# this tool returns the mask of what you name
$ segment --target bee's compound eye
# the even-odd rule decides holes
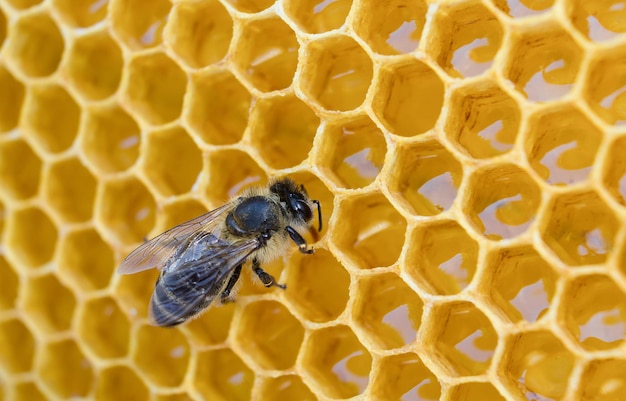
[[[295,215],[299,217],[302,217],[305,221],[309,221],[312,217],[312,211],[308,203],[299,197],[293,196],[290,200],[290,204],[292,208]]]

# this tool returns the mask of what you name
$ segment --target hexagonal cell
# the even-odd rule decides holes
[[[380,129],[367,117],[361,117],[354,120],[331,125],[323,132],[321,144],[318,149],[318,155],[320,168],[336,185],[346,188],[355,188],[364,187],[375,181],[383,165],[387,150],[385,138]]]
[[[106,367],[98,373],[98,379],[96,383],[95,394],[95,401],[134,400],[147,400],[149,396],[149,390],[144,383],[136,374],[134,370],[126,366],[120,365]]]
[[[443,146],[437,141],[414,143],[400,143],[396,146],[389,177],[387,183],[391,194],[395,200],[412,213],[424,216],[436,215],[450,208],[454,203],[463,175],[462,164]]]
[[[283,5],[285,11],[288,17],[294,21],[302,31],[313,34],[324,32],[339,28],[344,24],[352,5],[352,0],[333,0],[320,2],[319,0],[286,0]]]
[[[298,81],[303,92],[326,109],[334,111],[345,111],[355,109],[362,104],[372,81],[373,69],[372,61],[367,54],[354,39],[343,35],[336,35],[308,43],[303,59],[300,64],[301,68],[301,79]]]
[[[286,375],[284,376],[279,376],[276,378],[266,378],[263,382],[260,392],[261,395],[259,399],[270,401],[295,400],[308,401],[314,401],[318,399],[305,384],[300,377],[296,375]]]
[[[109,6],[109,16],[111,27],[120,40],[133,50],[139,50],[157,46],[162,43],[162,32],[172,5],[168,0],[112,0]]]
[[[200,150],[183,128],[174,127],[165,130],[152,132],[146,135],[142,161],[143,172],[156,190],[164,197],[190,192],[198,181],[202,166],[202,155]]]
[[[417,283],[428,292],[437,295],[450,295],[459,293],[469,285],[476,273],[479,248],[478,243],[470,237],[467,233],[457,222],[450,220],[443,220],[417,226],[410,238],[411,244],[405,260],[402,263],[402,269]],[[454,244],[453,248],[450,244]]]
[[[470,155],[475,158],[486,158],[504,154],[512,149],[515,143],[521,119],[521,114],[518,104],[498,86],[489,80],[485,80],[455,90],[451,97],[451,107],[447,117],[445,131],[450,139],[461,147]]]
[[[242,25],[240,40],[236,43],[237,55],[233,59],[235,65],[243,76],[257,89],[263,92],[283,89],[290,86],[297,67],[299,45],[295,34],[288,25],[283,22],[278,16],[266,19],[256,19]]]
[[[28,318],[29,318],[41,329],[47,332],[56,332],[68,330],[71,325],[76,304],[76,299],[73,293],[59,281],[55,275],[51,274],[29,278],[24,285],[23,293],[20,294],[20,304],[24,309]]]
[[[451,375],[459,377],[464,376],[480,375],[486,372],[490,365],[498,340],[498,336],[488,318],[474,304],[467,302],[459,301],[438,305],[434,308],[428,320],[428,328],[424,331],[425,335],[424,342],[429,347],[434,346],[437,358],[441,358],[441,366]]]
[[[534,220],[541,200],[541,191],[537,185],[527,173],[516,165],[508,164],[477,170],[470,178],[469,191],[465,200],[467,207],[469,207],[468,214],[475,229],[484,236],[492,240],[510,239],[525,233]]]
[[[620,5],[619,0],[610,0],[590,2],[583,0],[574,0],[566,3],[566,8],[569,18],[577,29],[588,38],[595,42],[602,42],[617,38],[626,32],[626,9]]]
[[[418,60],[412,60],[384,66],[380,69],[376,91],[374,95],[372,107],[377,117],[386,128],[394,134],[402,136],[414,136],[430,130],[434,127],[443,105],[444,86],[441,79],[429,66]]]
[[[16,262],[23,266],[34,268],[39,267],[51,260],[54,252],[58,234],[55,226],[46,214],[38,208],[34,207],[28,207],[20,209],[15,209],[8,216],[6,228],[6,250]]]
[[[262,368],[270,370],[285,370],[294,366],[304,335],[304,329],[299,321],[280,303],[273,301],[259,301],[247,305],[243,311],[240,320],[236,326],[235,339],[245,351],[246,355],[252,357]]]
[[[427,2],[421,0],[417,1],[407,0],[395,0],[384,2],[363,2],[356,10],[354,30],[369,45],[371,49],[380,54],[387,55],[410,53],[417,49],[426,20]]]
[[[23,381],[23,382],[16,383],[13,389],[12,400],[17,401],[47,401],[48,399],[44,395],[39,388],[36,383],[32,382]]]
[[[254,374],[231,349],[227,348],[199,353],[197,362],[195,375],[192,384],[205,400],[222,400],[243,401],[251,399],[252,388],[254,380]]]
[[[577,381],[580,383],[579,396],[582,401],[619,401],[626,392],[626,362],[622,359],[600,359],[598,360],[593,360],[586,366],[582,377]]]
[[[513,335],[506,339],[506,350],[499,365],[498,371],[503,372],[512,385],[508,388],[517,396],[522,398],[545,399],[560,399],[565,394],[570,376],[575,364],[575,357],[568,351],[557,337],[551,331],[537,330]]]
[[[34,142],[45,151],[55,153],[62,152],[71,146],[78,132],[80,117],[80,108],[72,97],[63,87],[53,84],[42,84],[28,86],[26,101],[20,121],[24,135],[32,137]]]
[[[14,308],[18,294],[18,291],[20,287],[19,277],[14,269],[4,257],[5,256],[0,255],[0,277],[2,277],[2,285],[3,289],[0,293],[0,310],[10,310]]]
[[[489,294],[495,305],[513,322],[519,322],[523,320],[530,322],[534,322],[542,318],[548,311],[555,293],[558,276],[552,269],[549,263],[544,260],[533,247],[524,246],[515,248],[502,249],[489,256],[487,262],[487,279],[481,285],[481,293]]]
[[[133,333],[134,339],[130,340],[136,345],[131,349],[133,362],[136,366],[154,386],[167,387],[176,387],[181,385],[188,368],[190,355],[190,348],[183,334],[177,330],[166,330],[162,328],[143,325]]]
[[[352,314],[356,324],[368,339],[374,343],[377,348],[388,349],[398,348],[411,343],[416,339],[416,334],[421,322],[423,302],[406,284],[400,277],[393,273],[367,276],[358,282],[358,297],[354,300]]]
[[[302,368],[311,378],[319,389],[327,396],[333,398],[349,398],[363,393],[368,385],[372,358],[367,349],[360,342],[348,326],[339,325],[314,331],[307,337],[303,346],[303,353],[301,361]]]
[[[339,206],[339,221],[351,222],[351,224],[345,224],[331,232],[333,244],[338,248],[338,252],[347,257],[353,265],[363,269],[389,266],[396,262],[403,247],[406,228],[406,220],[399,214],[382,194],[374,194],[370,195],[353,196],[342,201]]]
[[[512,17],[519,18],[541,14],[549,10],[554,5],[554,0],[492,0],[498,8],[507,13]]]
[[[9,32],[5,52],[7,62],[14,64],[16,68],[29,77],[40,77],[49,76],[57,70],[64,48],[64,41],[58,27],[45,10],[40,12],[22,15],[9,25]]]
[[[106,31],[97,31],[90,34],[78,36],[69,50],[68,61],[65,67],[65,75],[68,81],[81,95],[90,100],[98,100],[103,99],[115,93],[120,83],[123,64],[122,53],[116,42],[112,39]]]
[[[604,185],[615,199],[624,206],[626,206],[626,161],[623,156],[623,152],[626,147],[626,136],[616,138],[614,142],[609,145],[608,156],[604,159],[603,180]]]
[[[218,62],[226,56],[233,34],[233,21],[229,13],[218,0],[210,0],[205,2],[198,2],[176,3],[168,16],[164,34],[165,44],[188,65],[193,68],[201,68]]]
[[[275,0],[225,0],[238,10],[247,13],[257,13],[269,7],[275,3]]]
[[[235,303],[221,304],[217,302],[212,307],[184,325],[181,329],[186,335],[192,346],[197,346],[201,347],[224,343],[228,337],[235,309],[237,304]]]
[[[600,275],[580,277],[569,282],[561,300],[559,310],[561,317],[558,321],[562,323],[576,341],[585,349],[591,351],[613,349],[622,345],[626,336],[626,296],[609,277]]]
[[[508,55],[508,59],[504,68],[504,75],[515,87],[519,92],[533,102],[545,102],[557,100],[568,95],[576,79],[583,55],[583,51],[567,32],[555,25],[532,25],[513,37],[512,48]]]
[[[0,322],[0,365],[4,371],[13,374],[21,373],[30,371],[32,367],[35,350],[35,341],[30,331],[21,320],[15,319],[5,320]]]
[[[0,132],[5,132],[10,131],[17,126],[20,117],[24,95],[24,85],[14,77],[4,66],[0,65],[0,87],[4,88],[3,91],[3,95],[0,99]],[[0,31],[2,25],[2,14],[0,11]],[[2,34],[0,33],[0,46],[2,42]]]
[[[541,229],[543,240],[563,262],[574,266],[605,263],[609,253],[614,247],[616,234],[620,225],[620,220],[595,192],[573,192],[557,196],[547,207],[549,214]]]
[[[452,399],[456,401],[480,401],[484,400],[497,401],[507,401],[492,384],[484,382],[466,382],[450,388],[448,394],[450,394],[449,399]]]
[[[76,158],[58,160],[45,170],[42,189],[45,200],[62,219],[72,222],[82,222],[90,219],[92,215],[97,182],[90,172],[85,168],[80,160]]]
[[[318,322],[324,322],[333,320],[339,316],[345,308],[349,298],[350,275],[329,251],[322,249],[317,249],[313,255],[304,255],[294,254],[290,260],[289,271],[286,285],[289,289],[285,295],[297,312],[309,321]]]
[[[129,321],[125,314],[121,311],[115,300],[109,297],[88,299],[86,303],[82,304],[78,313],[78,327],[77,332],[81,339],[81,344],[88,346],[99,358],[114,358],[123,357],[128,353],[130,325]]]
[[[124,91],[124,101],[130,109],[148,123],[154,125],[164,124],[172,121],[180,116],[183,104],[183,100],[186,89],[187,79],[186,75],[175,62],[163,53],[157,52],[136,57],[131,60],[127,68],[128,79]]]
[[[38,156],[24,140],[19,137],[13,140],[0,141],[0,192],[4,195],[16,199],[24,199],[32,197],[36,195],[39,187],[41,168],[41,161]]]
[[[95,381],[91,362],[83,355],[75,341],[70,339],[48,342],[43,348],[38,355],[36,366],[38,378],[40,377],[44,386],[48,387],[51,392],[61,399],[68,399],[78,397],[87,397],[91,392]]]
[[[117,179],[105,182],[102,190],[98,194],[97,204],[98,206],[96,211],[99,222],[122,242],[127,244],[142,242],[154,224],[155,204],[153,197],[139,180],[131,176],[131,177]]]
[[[251,138],[252,146],[256,149],[267,164],[273,168],[280,169],[294,166],[306,159],[311,148],[320,120],[312,110],[303,102],[293,95],[274,97],[260,99],[255,103],[252,113],[251,120],[257,122],[251,126]]]
[[[108,284],[115,267],[115,263],[113,251],[94,229],[90,228],[86,228],[68,232],[60,241],[60,250],[58,268],[64,279],[71,281],[75,289],[87,291],[106,288]]]
[[[441,399],[441,387],[436,376],[425,366],[417,355],[412,353],[387,356],[380,359],[378,368],[376,369],[377,375],[373,377],[372,392],[373,399],[385,399],[389,400],[393,399],[412,400],[430,400],[435,401]]]
[[[84,126],[81,131],[80,140],[80,145],[86,156],[87,161],[93,164],[96,169],[104,173],[111,173],[125,170],[134,164],[139,155],[140,135],[140,129],[134,119],[117,105],[89,107],[85,112]]]
[[[612,47],[597,53],[588,70],[587,75],[582,81],[584,83],[583,96],[593,111],[608,124],[621,126],[626,125],[626,115],[624,104],[626,101],[626,46],[622,46],[617,48]]]
[[[108,2],[99,1],[93,2],[86,2],[82,0],[52,0],[52,4],[59,16],[62,21],[66,24],[76,28],[83,28],[91,26],[105,19],[107,15],[107,6]]]
[[[566,185],[581,181],[587,178],[594,163],[596,153],[603,137],[601,129],[591,123],[587,117],[579,111],[571,107],[559,108],[551,110],[543,110],[530,117],[528,131],[528,137],[525,143],[525,149],[528,160],[535,171],[550,184],[557,185]]]

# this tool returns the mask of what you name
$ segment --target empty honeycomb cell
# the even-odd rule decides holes
[[[98,172],[107,173],[117,172],[125,170],[134,164],[139,155],[140,135],[140,128],[133,118],[118,106],[114,106],[91,107],[85,112],[84,125],[81,131],[80,138],[81,151],[84,153],[86,161],[93,166]]]
[[[489,293],[496,306],[513,322],[525,321],[534,322],[542,318],[549,310],[555,293],[558,276],[547,261],[542,258],[532,247],[523,246],[515,248],[507,248],[497,251],[488,258],[487,267],[489,280],[480,284],[485,286],[484,293]]]
[[[348,326],[339,325],[314,331],[307,336],[303,345],[302,364],[304,369],[316,385],[316,388],[322,391],[328,397],[341,399],[353,397],[363,393],[368,385],[372,358],[367,348],[362,345]]]
[[[591,40],[595,42],[602,42],[617,38],[626,33],[626,10],[620,0],[606,0],[590,2],[583,0],[574,0],[566,3],[566,8],[569,18],[577,29]]]
[[[47,399],[38,387],[36,383],[32,382],[20,382],[16,383],[13,389],[13,401],[46,401]]]
[[[575,357],[568,351],[557,337],[550,331],[539,330],[520,333],[506,339],[508,352],[504,353],[501,363],[501,370],[512,385],[511,390],[515,392],[515,396],[530,399],[560,399],[565,393],[570,375],[574,367]]]
[[[554,5],[554,0],[492,0],[498,8],[507,13],[512,17],[519,18],[541,14],[549,10]],[[550,35],[546,35],[547,38]]]
[[[93,175],[88,171],[79,159],[75,158],[71,158],[58,161],[50,165],[45,169],[43,179],[42,191],[45,200],[60,217],[64,220],[72,222],[80,222],[88,220],[92,217],[97,182]]]
[[[450,113],[446,122],[446,127],[445,131],[450,139],[461,147],[474,158],[486,158],[504,154],[512,149],[517,137],[521,118],[521,114],[518,104],[504,91],[494,83],[488,80],[484,80],[458,89],[452,93]]]
[[[124,90],[124,101],[133,114],[139,116],[148,123],[154,125],[164,124],[172,121],[180,116],[183,104],[183,99],[186,91],[187,77],[177,64],[165,54],[160,52],[156,52],[134,57],[125,69],[128,76]]]
[[[100,401],[131,400],[147,400],[149,395],[149,391],[145,384],[137,375],[134,370],[126,366],[120,365],[114,365],[104,369],[98,373],[98,378],[95,389],[95,400]]]
[[[18,293],[19,285],[19,277],[14,269],[4,257],[5,256],[0,255],[0,277],[2,277],[2,291],[0,291],[0,310],[10,310],[14,308]]]
[[[103,99],[114,94],[118,87],[121,79],[123,61],[121,49],[106,31],[97,31],[93,33],[78,37],[69,50],[68,60],[65,70],[66,77],[71,85],[83,96],[90,100],[98,100]],[[97,64],[98,68],[94,68]]]
[[[605,158],[604,163],[605,163],[603,177],[603,182],[605,186],[614,198],[623,205],[626,206],[626,160],[623,156],[623,153],[626,148],[626,136],[622,136],[615,139],[613,143],[609,147],[608,157]]]
[[[155,202],[151,194],[139,180],[131,176],[104,182],[103,187],[98,193],[99,197],[97,201],[97,217],[104,228],[124,243],[137,243],[143,241],[154,224]]]
[[[345,111],[355,109],[362,104],[369,89],[373,74],[373,64],[368,55],[355,40],[348,36],[340,35],[336,35],[309,42],[304,52],[303,59],[300,63],[302,77],[299,81],[301,90],[310,98],[326,109],[334,111]]]
[[[13,374],[21,373],[30,371],[32,367],[35,350],[35,341],[31,333],[21,320],[15,319],[0,321],[0,366],[5,372]]]
[[[355,196],[345,199],[340,203],[338,213],[338,221],[352,222],[331,232],[333,244],[339,248],[337,251],[349,259],[351,264],[363,269],[389,266],[396,262],[403,247],[406,228],[406,221],[394,208],[382,194],[371,194],[367,195]]]
[[[98,232],[91,228],[73,230],[67,233],[60,239],[59,246],[60,249],[59,256],[58,268],[63,277],[73,284],[73,288],[83,291],[89,291],[106,288],[113,272],[115,268],[115,264],[113,251],[109,245],[102,239]]]
[[[27,143],[22,138],[11,140],[0,140],[0,193],[8,197],[16,199],[24,199],[36,196],[40,182],[41,167],[42,163],[38,156]]]
[[[556,26],[544,25],[536,25],[513,36],[512,48],[508,53],[508,58],[504,67],[504,75],[515,87],[519,92],[533,102],[545,102],[557,100],[567,96],[573,87],[581,62],[583,55],[582,49],[571,37],[569,33]]]
[[[444,70],[451,76],[457,78],[472,77],[482,74],[490,69],[500,48],[504,32],[501,24],[491,11],[478,1],[473,1],[469,3],[452,3],[443,5],[439,12],[435,14],[433,22],[434,32],[432,39],[434,45],[430,47],[433,57]]]
[[[470,209],[468,215],[475,229],[486,237],[493,240],[510,239],[525,233],[534,221],[541,198],[541,192],[538,186],[526,172],[517,166],[510,164],[504,164],[488,168],[477,170],[470,178],[470,189],[465,200]]]
[[[10,131],[17,127],[21,111],[23,106],[24,92],[24,85],[12,75],[4,66],[0,65],[0,85],[3,89],[3,95],[0,99],[0,133]],[[0,47],[2,42],[2,14],[0,9]]]
[[[108,7],[109,21],[111,28],[124,43],[131,49],[136,51],[147,48],[156,47],[162,43],[162,32],[172,5],[168,0],[159,0],[155,1],[149,0],[112,0]]]
[[[417,49],[426,20],[426,15],[428,7],[427,2],[422,0],[415,1],[409,0],[394,0],[385,2],[361,2],[356,10],[355,24],[354,28],[357,34],[369,45],[371,49],[380,54],[387,55],[410,53]]]
[[[7,251],[20,266],[25,266],[31,268],[37,268],[51,260],[55,249],[56,241],[58,236],[57,229],[47,215],[37,207],[27,207],[20,209],[15,209],[8,215],[6,227],[6,237]]]
[[[297,67],[299,45],[295,33],[278,16],[266,19],[255,19],[242,26],[239,41],[236,45],[238,51],[233,59],[235,65],[241,73],[255,88],[263,92],[283,89],[290,86]]]
[[[584,349],[591,351],[611,349],[622,345],[626,336],[626,296],[609,277],[598,275],[586,276],[569,281],[558,312],[563,316],[559,320]]]
[[[216,0],[210,0],[203,2],[188,2],[175,4],[168,17],[164,33],[165,43],[189,66],[193,68],[201,68],[218,62],[224,58],[227,53],[233,34],[233,20],[222,4]]]
[[[187,111],[183,115],[191,128],[191,132],[198,135],[205,143],[218,145],[233,144],[240,141],[248,124],[252,98],[247,89],[228,71],[222,71],[216,72],[211,70],[205,73],[201,72],[192,77],[190,88],[188,92],[189,100]]]
[[[481,401],[485,400],[496,401],[504,401],[506,400],[491,383],[483,382],[466,382],[452,387],[449,391],[449,399],[452,399],[456,401]]]
[[[287,282],[288,290],[285,295],[297,312],[309,321],[318,322],[330,321],[338,317],[346,307],[349,297],[350,275],[329,251],[322,249],[316,249],[313,255],[299,255],[295,253],[290,260],[289,271]]]
[[[403,270],[419,285],[430,293],[437,295],[449,295],[458,293],[468,286],[476,273],[479,248],[478,243],[470,237],[467,233],[457,222],[450,220],[443,220],[427,224],[419,225],[410,237],[409,251],[402,265]]]
[[[64,23],[76,28],[83,28],[91,26],[105,19],[107,15],[107,9],[108,1],[103,1],[95,0],[91,1],[73,0],[53,0],[52,4],[61,19]]]
[[[626,392],[626,361],[622,359],[599,359],[597,360],[592,360],[585,368],[583,376],[580,380],[581,385],[580,394],[581,401],[620,401]]]
[[[542,232],[543,240],[562,261],[573,266],[604,263],[613,248],[615,236],[619,226],[619,220],[613,212],[595,192],[571,192],[555,197],[548,207],[549,214],[542,225]]]
[[[535,171],[547,182],[554,185],[567,185],[585,180],[588,176],[594,163],[597,150],[602,140],[603,133],[601,129],[593,124],[586,116],[576,109],[567,106],[548,110],[543,110],[531,117],[526,140],[524,145],[527,158]]]
[[[401,400],[437,401],[441,399],[441,387],[435,375],[427,368],[416,354],[411,353],[387,356],[381,359],[379,363],[376,376],[374,376],[372,387],[372,399]]]
[[[322,143],[319,147],[319,162],[321,169],[336,185],[346,188],[354,188],[365,187],[374,181],[382,168],[387,151],[385,137],[378,127],[367,117],[363,117],[350,121],[331,125],[326,128],[322,136]]]
[[[129,345],[130,324],[128,319],[125,314],[121,311],[115,300],[107,296],[108,297],[93,298],[82,304],[79,310],[77,319],[78,323],[77,331],[82,341],[92,352],[100,358],[113,358],[124,357],[128,352]]]
[[[358,282],[358,290],[359,296],[352,306],[352,316],[358,328],[362,331],[366,338],[378,348],[385,349],[392,349],[401,347],[414,341],[421,322],[423,302],[407,284],[395,273],[389,273],[380,275],[366,276]]]
[[[188,369],[190,354],[190,347],[184,335],[179,330],[168,330],[158,327],[143,325],[133,333],[135,347],[131,349],[133,363],[149,380],[152,385],[162,387],[176,387],[180,386]]]
[[[42,346],[42,350],[38,352],[38,357],[36,361],[36,374],[41,378],[42,384],[48,388],[55,396],[64,399],[83,397],[87,397],[91,392],[94,381],[94,374],[92,366],[92,362],[83,355],[75,341],[70,339],[47,342]]]
[[[311,148],[320,120],[308,106],[293,95],[260,99],[256,102],[252,111],[252,120],[257,122],[251,126],[251,142],[254,147],[269,166],[276,169],[280,169],[294,166],[306,159]]]
[[[268,8],[274,4],[276,0],[225,0],[238,10],[247,13],[256,13],[264,10]]]
[[[451,375],[462,377],[478,375],[485,373],[489,367],[498,341],[498,336],[488,318],[472,303],[459,301],[436,306],[430,317],[424,340],[428,347],[434,346],[436,352],[434,356],[441,359],[441,366]],[[446,321],[445,325],[439,324]]]
[[[64,88],[55,84],[29,85],[26,97],[25,106],[22,113],[20,122],[25,136],[30,136],[39,147],[48,152],[57,153],[67,150],[72,144],[78,132],[81,110],[78,104]]]
[[[261,393],[260,399],[270,401],[294,400],[305,401],[314,401],[318,399],[305,384],[300,377],[296,375],[285,375],[274,378],[266,378],[261,386],[260,395]]]
[[[8,34],[8,38],[4,54],[7,61],[11,63],[22,73],[31,78],[48,76],[54,73],[59,65],[64,48],[64,40],[55,22],[45,12],[36,12],[22,15],[10,24]]]
[[[379,72],[377,87],[373,99],[372,107],[375,114],[385,127],[394,134],[401,136],[412,136],[424,133],[432,129],[439,117],[443,103],[444,87],[442,80],[429,66],[418,60],[412,60],[382,66]]]
[[[199,316],[185,324],[182,329],[184,331],[192,346],[206,346],[224,343],[227,339],[236,306],[236,303],[221,304],[217,301],[213,306]]]
[[[198,354],[198,358],[194,380],[192,385],[203,398],[207,400],[224,401],[243,401],[251,399],[251,395],[254,378],[254,374],[234,352],[228,348],[202,352]]]
[[[30,319],[42,330],[46,332],[58,332],[70,329],[76,304],[76,298],[72,292],[58,280],[56,276],[52,274],[41,276],[28,278],[20,295],[19,302]]]
[[[446,148],[436,141],[397,144],[389,177],[386,181],[392,196],[398,203],[411,212],[418,215],[427,216],[435,215],[449,209],[454,204],[463,174],[462,165]]]
[[[584,80],[583,96],[593,111],[608,124],[622,126],[626,124],[626,108],[624,105],[626,102],[626,46],[622,46],[617,48],[610,48],[602,52],[598,52],[592,61]]]
[[[273,301],[259,301],[246,306],[242,313],[240,322],[236,325],[236,340],[245,351],[247,355],[253,358],[262,368],[270,370],[285,370],[294,366],[304,335],[304,329],[299,321],[280,303]]]
[[[175,127],[152,132],[145,137],[142,164],[144,173],[157,192],[166,197],[189,192],[198,181],[202,166],[202,155],[200,150],[184,129],[179,127]]]
[[[294,21],[302,31],[313,34],[326,32],[343,26],[352,6],[352,0],[328,0],[324,1],[316,0],[286,0],[283,4],[284,9],[288,17]]]

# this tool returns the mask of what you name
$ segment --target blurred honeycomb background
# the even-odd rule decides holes
[[[22,401],[78,399],[171,401],[194,400],[578,400],[619,401],[626,395],[626,0],[195,0],[0,0],[0,399]],[[286,291],[257,286],[246,270],[237,303],[215,308],[185,326],[170,330],[148,326],[146,315],[156,271],[121,277],[114,273],[122,258],[144,239],[217,206],[249,185],[261,185],[276,175],[290,175],[322,202],[325,228],[319,237],[306,235],[317,250],[311,257],[293,252],[266,268],[289,287]]]

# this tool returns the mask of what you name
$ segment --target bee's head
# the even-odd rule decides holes
[[[287,178],[283,178],[271,183],[269,190],[279,196],[281,203],[285,205],[287,211],[291,213],[294,218],[308,223],[313,217],[312,203],[317,205],[319,221],[319,230],[320,232],[322,227],[320,202],[315,200],[310,200],[305,189],[302,185],[297,185],[291,180]]]

